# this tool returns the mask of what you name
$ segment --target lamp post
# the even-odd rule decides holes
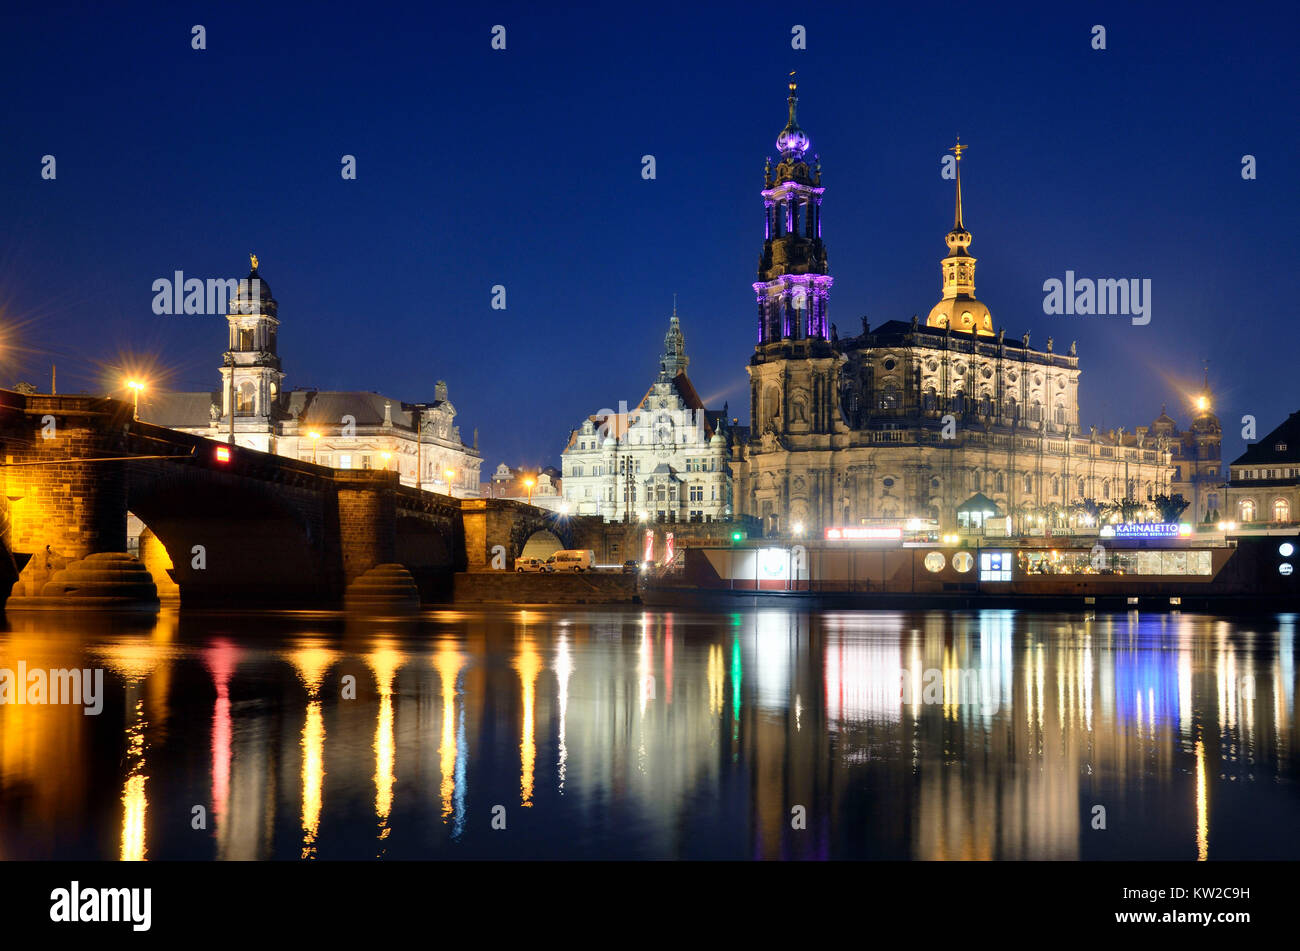
[[[127,387],[132,391],[133,397],[133,420],[138,420],[138,411],[139,393],[143,390],[145,385],[142,381],[131,379],[126,382]]]
[[[531,478],[525,478],[524,483],[528,490],[528,504],[531,505],[532,494],[535,483],[535,480]]]
[[[455,470],[449,468],[444,470],[444,476],[446,480],[448,489],[448,495],[453,495],[453,487],[452,483],[455,476]]]
[[[317,465],[317,453],[318,441],[321,435],[318,431],[311,431],[307,434],[312,441],[313,454],[312,463]]]
[[[381,457],[384,462],[384,469],[388,471],[392,455],[390,452],[386,451],[381,452]]]

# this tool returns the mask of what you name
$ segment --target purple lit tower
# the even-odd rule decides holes
[[[812,168],[804,160],[810,146],[809,136],[799,127],[796,116],[796,84],[791,73],[788,122],[775,141],[782,157],[774,171],[768,160],[763,195],[766,218],[766,234],[754,289],[758,307],[758,341],[748,369],[751,387],[751,435],[739,467],[732,467],[742,477],[747,468],[762,468],[770,474],[767,484],[780,498],[762,505],[750,498],[748,512],[763,516],[768,531],[782,518],[812,524],[816,513],[793,503],[794,495],[813,488],[807,477],[790,469],[787,450],[799,449],[829,450],[835,434],[845,431],[839,407],[839,360],[827,311],[827,299],[832,280],[821,235],[821,168],[815,155]]]
[[[796,116],[796,83],[791,73],[788,122],[775,141],[782,158],[774,171],[767,161],[763,194],[765,210],[765,241],[758,267],[758,281],[753,284],[758,304],[758,342],[760,347],[807,340],[830,341],[830,327],[827,316],[827,297],[831,283],[825,246],[822,240],[820,211],[823,191],[819,159],[814,155],[811,169],[804,158],[810,147],[810,137],[799,127]]]

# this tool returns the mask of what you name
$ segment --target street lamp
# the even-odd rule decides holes
[[[525,478],[524,483],[528,490],[528,504],[531,504],[532,492],[535,484],[535,480],[531,478]]]
[[[138,420],[138,407],[139,395],[145,386],[144,382],[134,379],[126,380],[126,384],[133,394],[133,420]]]
[[[455,470],[450,468],[444,470],[444,476],[446,480],[448,488],[448,495],[452,494],[453,487],[452,483],[455,475]]]
[[[317,451],[318,441],[321,435],[318,431],[310,431],[308,434],[312,441],[313,453],[313,464],[317,464]]]
[[[384,469],[388,471],[392,455],[389,451],[382,451],[380,455],[384,462]]]

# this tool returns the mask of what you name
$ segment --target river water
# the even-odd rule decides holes
[[[12,615],[0,633],[0,670],[103,670],[99,714],[75,704],[0,703],[0,859],[450,859],[516,858],[938,859],[1300,859],[1300,793],[1296,744],[1296,614],[1237,619],[1188,614],[1040,614],[1006,611],[893,613],[762,610],[711,614],[616,607],[429,611],[417,619],[385,620],[325,613],[177,614],[134,622],[98,617]]]

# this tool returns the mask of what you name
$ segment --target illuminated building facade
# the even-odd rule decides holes
[[[701,522],[730,518],[732,514],[732,490],[726,422],[727,408],[707,410],[687,375],[688,359],[678,316],[674,307],[657,378],[633,411],[603,412],[589,417],[571,435],[563,454],[563,499],[574,515],[600,515],[607,521],[628,521]]]
[[[465,444],[455,423],[456,409],[448,399],[446,382],[436,381],[434,401],[410,404],[369,391],[282,390],[283,373],[277,347],[278,305],[258,271],[258,259],[253,255],[251,269],[230,300],[228,319],[228,348],[223,359],[219,392],[145,394],[139,403],[142,420],[260,451],[343,469],[391,469],[398,472],[401,483],[459,497],[477,497],[481,460],[476,434],[473,447]]]
[[[1280,425],[1253,444],[1229,465],[1229,480],[1226,487],[1227,507],[1224,517],[1245,527],[1250,525],[1271,526],[1293,525],[1300,520],[1300,469],[1300,412],[1294,412]]]
[[[972,236],[964,224],[960,169],[964,145],[956,145],[956,202],[954,223],[941,264],[942,293],[925,320],[891,321],[872,329],[864,317],[860,333],[843,339],[828,318],[827,299],[831,284],[822,232],[823,183],[819,157],[807,164],[810,140],[796,120],[796,84],[790,82],[789,120],[775,142],[782,158],[774,171],[769,160],[763,190],[766,230],[755,289],[758,308],[757,344],[749,365],[751,430],[733,438],[732,463],[738,513],[757,517],[768,534],[903,519],[931,519],[946,529],[959,527],[958,508],[981,492],[1022,527],[1065,527],[1071,501],[1091,498],[1099,503],[1169,494],[1173,485],[1172,438],[1149,427],[1107,432],[1081,426],[1078,413],[1079,361],[1074,344],[1060,354],[1049,336],[1043,348],[1031,347],[1029,334],[1010,340],[975,295],[975,259],[969,252]]]

